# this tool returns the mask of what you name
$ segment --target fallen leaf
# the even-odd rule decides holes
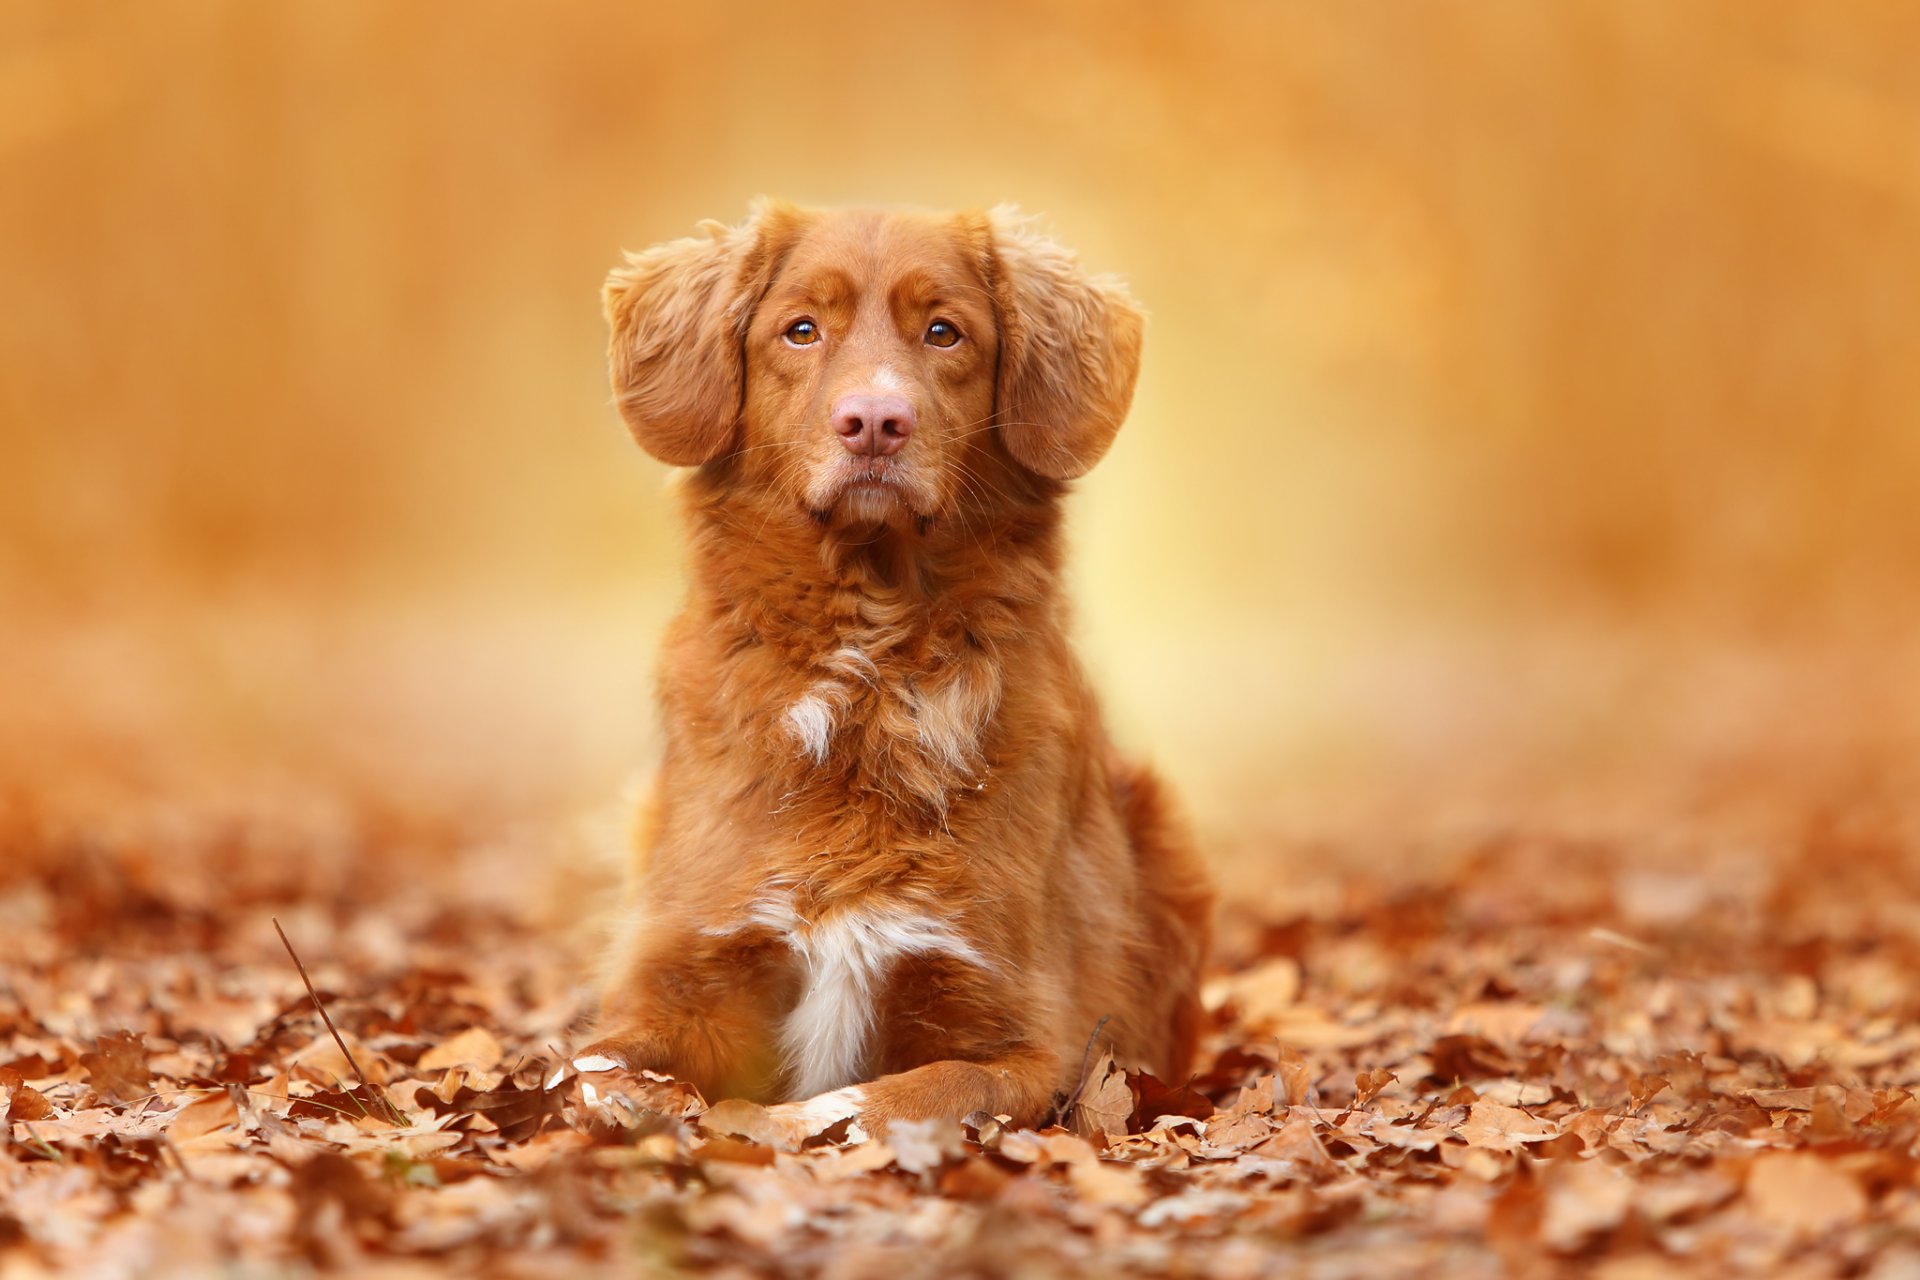
[[[1256,1029],[1271,1029],[1291,1011],[1300,990],[1301,974],[1298,962],[1289,956],[1268,959],[1233,977],[1226,988],[1226,994],[1238,1008],[1245,1024]]]
[[[1143,1204],[1151,1197],[1138,1171],[1125,1164],[1098,1160],[1076,1163],[1069,1166],[1069,1182],[1088,1202],[1098,1205],[1132,1208]]]
[[[1089,1075],[1089,1083],[1070,1111],[1068,1121],[1074,1132],[1086,1137],[1122,1138],[1128,1133],[1127,1124],[1134,1108],[1134,1096],[1124,1072],[1115,1066],[1111,1054],[1103,1054]]]
[[[177,1143],[185,1143],[212,1131],[236,1124],[239,1119],[239,1110],[232,1097],[223,1090],[196,1100],[182,1108],[167,1129],[169,1139]]]
[[[1540,1237],[1549,1247],[1564,1253],[1576,1252],[1595,1237],[1612,1231],[1622,1223],[1633,1202],[1636,1184],[1626,1169],[1598,1158],[1556,1160],[1546,1181],[1544,1210],[1539,1229]]]
[[[1145,1072],[1130,1072],[1127,1077],[1134,1095],[1131,1124],[1141,1127],[1150,1127],[1164,1116],[1182,1116],[1203,1120],[1215,1112],[1214,1104],[1190,1082],[1177,1087],[1170,1086]]]
[[[483,1071],[492,1070],[500,1061],[504,1053],[499,1042],[485,1027],[475,1026],[466,1029],[430,1049],[420,1057],[416,1065],[421,1071],[442,1071],[455,1066],[467,1066]]]
[[[1765,1152],[1754,1159],[1748,1171],[1745,1196],[1759,1219],[1800,1238],[1819,1237],[1865,1218],[1870,1202],[1856,1181],[1827,1159],[1806,1152]]]
[[[887,1129],[886,1144],[893,1149],[897,1166],[907,1173],[926,1173],[936,1170],[949,1161],[962,1158],[966,1153],[963,1136],[958,1125],[950,1121],[934,1119],[896,1121]]]
[[[1544,1142],[1559,1135],[1559,1127],[1551,1122],[1538,1119],[1522,1110],[1489,1100],[1482,1099],[1471,1104],[1469,1117],[1455,1130],[1470,1146],[1501,1152],[1516,1151],[1529,1144]]]
[[[785,1150],[798,1149],[806,1140],[831,1127],[835,1120],[820,1116],[817,1127],[803,1122],[796,1116],[778,1117],[767,1107],[744,1099],[724,1099],[710,1107],[698,1117],[697,1124],[706,1132],[741,1138],[768,1147]]]
[[[1357,1072],[1355,1101],[1357,1105],[1364,1106],[1373,1101],[1388,1084],[1396,1082],[1398,1078],[1395,1074],[1384,1069],[1376,1069]]]
[[[132,1031],[120,1030],[97,1036],[95,1049],[81,1055],[80,1062],[92,1087],[104,1099],[124,1103],[143,1097],[150,1091],[152,1079],[147,1050],[141,1037]]]
[[[51,1105],[43,1095],[25,1083],[22,1073],[13,1067],[0,1067],[0,1121],[19,1121],[32,1122],[48,1119],[53,1113]]]
[[[1301,1054],[1290,1048],[1283,1048],[1275,1077],[1276,1091],[1276,1106],[1282,1099],[1282,1090],[1286,1106],[1304,1106],[1309,1100],[1312,1090],[1312,1068]]]

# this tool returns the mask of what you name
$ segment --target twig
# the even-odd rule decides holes
[[[384,1092],[373,1087],[332,1021],[293,945],[276,917],[272,917],[272,922],[284,946],[297,968],[314,1006],[360,1083],[360,1087],[378,1097],[388,1123],[404,1127],[405,1122]]]
[[[65,1157],[59,1150],[53,1147],[40,1135],[32,1129],[33,1122],[21,1121],[19,1122],[27,1131],[27,1140],[25,1145],[35,1150],[44,1157],[56,1163],[64,1163]]]

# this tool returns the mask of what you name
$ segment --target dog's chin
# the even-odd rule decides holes
[[[897,483],[889,481],[858,481],[844,489],[836,507],[848,523],[880,523],[891,524],[910,515],[905,498]]]
[[[898,528],[921,528],[927,523],[929,516],[914,484],[896,468],[869,467],[857,469],[849,467],[828,478],[809,493],[808,504],[816,521],[825,526],[866,526],[881,525]]]

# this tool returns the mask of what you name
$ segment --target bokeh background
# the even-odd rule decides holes
[[[1041,214],[1093,267],[1126,274],[1154,317],[1133,419],[1072,502],[1081,637],[1120,734],[1179,779],[1218,858],[1258,857],[1273,834],[1437,826],[1699,815],[1794,796],[1905,795],[1920,713],[1920,8],[1893,0],[1821,6],[1759,0],[1419,3],[552,4],[29,3],[0,10],[0,758],[12,803],[100,820],[127,807],[371,804],[534,830],[605,803],[648,758],[653,644],[679,593],[678,537],[659,468],[630,444],[608,402],[597,285],[619,253],[743,211],[751,196],[962,207],[1012,201]]]

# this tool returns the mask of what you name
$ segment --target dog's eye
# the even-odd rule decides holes
[[[813,320],[803,319],[795,322],[786,329],[784,336],[789,343],[796,346],[810,345],[818,341],[821,335],[817,325]]]
[[[945,348],[954,346],[960,339],[960,334],[957,328],[949,322],[941,320],[930,325],[925,338],[926,342],[937,347]]]

